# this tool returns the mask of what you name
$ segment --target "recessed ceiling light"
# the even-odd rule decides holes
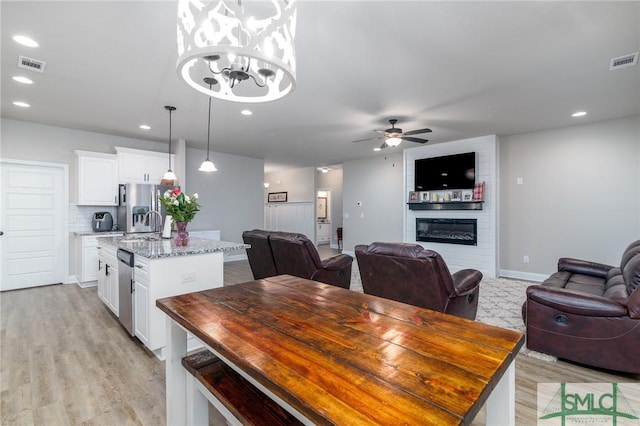
[[[587,113],[584,111],[578,111],[580,112],[576,112],[572,114],[572,117],[581,117],[586,115]]]
[[[26,108],[31,106],[28,103],[20,101],[14,101],[13,104],[14,105],[16,106]]]
[[[247,116],[248,116],[252,115],[252,111],[248,110],[249,109],[245,109],[241,111],[241,114]]]
[[[32,84],[33,82],[32,80],[26,77],[22,76],[14,76],[12,77],[14,81],[25,84]]]
[[[16,35],[12,37],[14,41],[22,45],[29,47],[38,47],[39,45],[37,42],[30,38],[22,35]]]
[[[139,128],[145,130],[150,130],[151,128],[150,126],[146,125],[142,124],[144,125],[140,125]]]
[[[374,148],[372,149],[377,152],[377,151],[381,151],[381,148],[379,147]]]

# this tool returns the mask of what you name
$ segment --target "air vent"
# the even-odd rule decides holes
[[[18,67],[21,68],[26,69],[37,72],[43,73],[46,66],[46,62],[35,59],[26,57],[20,55],[18,59]]]
[[[638,59],[638,52],[635,53],[611,59],[610,64],[610,70],[616,70],[625,68],[631,66],[636,66]]]

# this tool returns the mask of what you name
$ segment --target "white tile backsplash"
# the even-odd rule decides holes
[[[79,206],[75,204],[69,204],[69,232],[82,232],[91,231],[91,225],[93,214],[96,212],[108,212],[113,216],[114,226],[117,222],[117,207],[111,206]]]

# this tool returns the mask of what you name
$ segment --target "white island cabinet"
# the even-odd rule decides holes
[[[157,299],[219,287],[223,286],[223,256],[226,251],[243,250],[249,246],[239,243],[233,243],[192,237],[188,247],[176,247],[172,239],[166,240],[136,240],[129,237],[107,239],[101,241],[102,245],[111,245],[115,249],[120,248],[134,253],[134,277],[135,287],[133,299],[134,324],[135,336],[160,359],[164,359],[164,348],[166,344],[166,317],[156,306]]]

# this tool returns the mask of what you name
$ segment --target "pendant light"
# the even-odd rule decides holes
[[[207,141],[207,153],[206,160],[202,162],[199,171],[208,172],[213,172],[218,171],[216,167],[209,157],[210,147],[210,140],[211,118],[211,96],[208,96],[208,118]],[[212,85],[216,83],[216,79],[209,77],[204,78],[204,82],[209,85],[211,90]]]
[[[172,170],[171,159],[172,148],[171,150],[171,132],[172,128],[171,123],[171,116],[172,112],[176,110],[176,107],[170,106],[165,106],[164,108],[169,111],[169,152],[168,150],[169,158],[169,166],[167,172],[163,176],[161,181],[161,185],[175,185],[176,181],[177,181],[177,177]]]

